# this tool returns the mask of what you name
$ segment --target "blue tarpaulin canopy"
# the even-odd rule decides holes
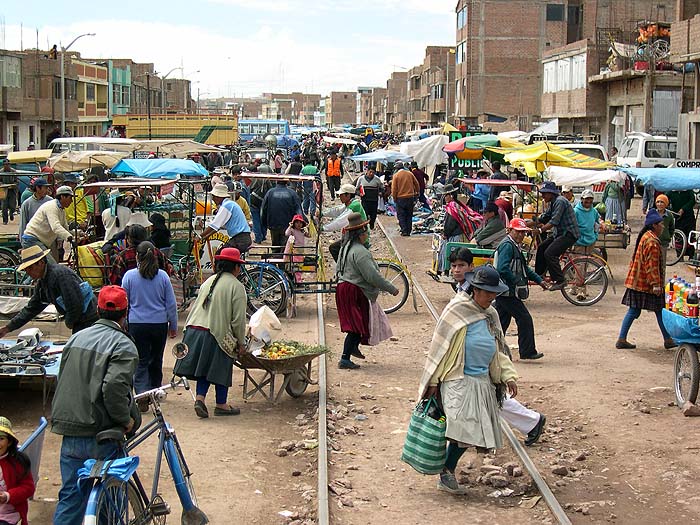
[[[375,162],[379,162],[383,163],[401,161],[411,161],[412,157],[403,153],[390,150],[381,149],[359,155],[351,156],[349,158],[356,161]]]
[[[111,169],[111,173],[126,176],[151,179],[176,179],[179,175],[199,177],[204,177],[208,176],[208,171],[203,166],[188,159],[123,159]]]
[[[639,184],[644,185],[651,183],[656,191],[679,191],[700,189],[700,169],[696,168],[617,168],[631,176]]]

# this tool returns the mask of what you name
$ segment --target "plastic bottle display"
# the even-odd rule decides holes
[[[666,309],[684,317],[697,318],[700,316],[700,276],[697,277],[694,285],[675,275],[667,282],[664,289],[664,294]]]

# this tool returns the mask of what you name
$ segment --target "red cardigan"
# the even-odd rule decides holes
[[[7,491],[10,495],[10,499],[9,503],[12,504],[19,514],[23,525],[28,525],[28,499],[34,495],[35,485],[31,472],[28,472],[23,478],[17,479],[23,468],[16,459],[5,456],[4,458],[0,459],[0,465],[5,483],[8,488]]]

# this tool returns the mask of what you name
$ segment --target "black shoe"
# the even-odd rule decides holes
[[[544,354],[540,352],[535,353],[535,354],[527,356],[522,356],[521,355],[520,360],[536,360],[541,358],[544,357]]]
[[[209,416],[208,410],[206,406],[203,401],[199,400],[196,400],[194,405],[194,409],[196,414],[199,418],[208,418]]]
[[[214,413],[215,416],[235,416],[240,414],[240,409],[236,407],[229,406],[229,407],[225,409],[217,407],[215,408]]]
[[[550,291],[559,291],[565,288],[567,282],[563,281],[561,282],[556,282],[551,284],[549,288]]]
[[[625,339],[618,339],[616,342],[615,347],[618,349],[636,349],[636,345],[629,342]]]
[[[539,420],[536,426],[529,432],[525,441],[525,446],[530,446],[536,443],[540,438],[546,423],[546,417],[541,413]]]
[[[350,354],[350,355],[358,358],[363,360],[366,359],[365,355],[358,349],[360,348],[352,350]]]
[[[343,359],[341,358],[339,362],[338,367],[340,369],[349,369],[351,370],[360,368],[360,365],[357,364],[353,362],[349,359]]]

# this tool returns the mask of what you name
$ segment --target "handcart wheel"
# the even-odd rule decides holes
[[[288,374],[285,374],[285,378],[289,377],[289,381],[285,389],[286,391],[291,397],[296,398],[300,397],[306,390],[309,384],[307,378],[305,371],[302,369],[298,369]]]
[[[681,408],[686,401],[693,403],[696,401],[700,384],[700,364],[697,353],[697,349],[694,345],[686,344],[682,344],[677,348],[674,360],[674,387],[677,405]]]

